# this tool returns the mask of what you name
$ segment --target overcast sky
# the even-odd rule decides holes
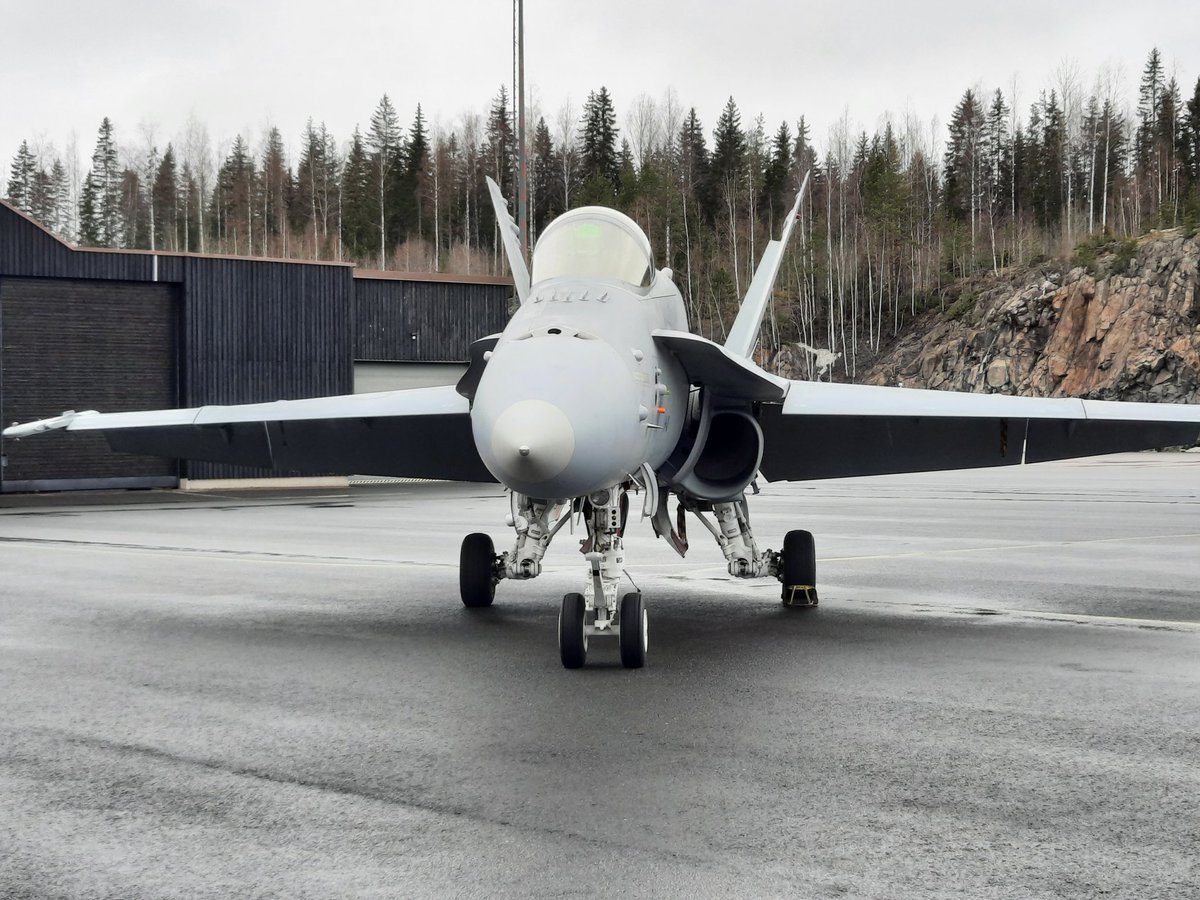
[[[589,91],[607,85],[616,103],[619,126],[637,94],[658,97],[671,85],[684,107],[696,106],[708,133],[727,97],[734,96],[747,126],[762,112],[769,132],[805,114],[819,146],[845,110],[857,128],[873,130],[885,112],[946,120],[964,89],[977,83],[1008,92],[1016,74],[1022,113],[1065,61],[1074,61],[1088,87],[1103,63],[1123,67],[1128,101],[1135,103],[1137,78],[1150,47],[1157,45],[1190,96],[1200,69],[1200,18],[1195,0],[1160,0],[1144,6],[1124,0],[1007,0],[987,4],[941,0],[890,4],[857,0],[798,2],[675,0],[607,0],[601,3],[526,0],[526,78],[535,101],[551,122],[568,97],[578,112]],[[307,116],[326,123],[340,141],[367,122],[382,93],[388,92],[407,127],[419,101],[430,120],[452,127],[467,110],[483,112],[501,84],[512,81],[511,0],[356,0],[340,3],[311,0],[194,0],[187,4],[124,0],[36,3],[0,0],[0,178],[4,178],[22,138],[65,147],[73,130],[86,168],[101,117],[111,116],[123,146],[141,142],[143,122],[152,126],[160,148],[179,134],[190,112],[207,127],[216,148],[240,132],[257,148],[269,123],[278,125],[294,155]]]

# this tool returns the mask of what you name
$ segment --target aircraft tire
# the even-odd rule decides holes
[[[462,543],[460,557],[460,594],[463,604],[470,609],[491,606],[494,600],[496,583],[493,574],[493,562],[495,557],[494,544],[490,536],[483,533],[467,534]]]
[[[585,630],[586,620],[586,610],[584,596],[580,593],[568,593],[563,598],[559,619],[559,647],[561,660],[564,667],[570,669],[582,668],[586,660],[588,641]]]
[[[785,606],[800,608],[817,607],[815,543],[811,532],[804,530],[792,530],[786,534],[783,546],[782,600]]]
[[[624,667],[632,669],[642,668],[645,664],[648,647],[648,618],[644,600],[640,592],[631,592],[624,595],[621,602],[620,632],[619,637],[621,661]]]

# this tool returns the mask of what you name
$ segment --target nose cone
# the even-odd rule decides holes
[[[471,412],[473,438],[482,462],[499,481],[514,491],[542,499],[563,499],[581,496],[619,482],[642,463],[645,441],[637,391],[630,370],[614,349],[601,340],[583,340],[565,334],[503,342],[497,346],[480,379]]]
[[[575,449],[575,434],[570,419],[561,409],[544,400],[528,399],[510,405],[500,414],[493,425],[490,442],[494,460],[499,468],[515,480],[525,483],[546,483],[562,473],[572,459]]]

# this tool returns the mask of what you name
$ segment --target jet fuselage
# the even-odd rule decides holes
[[[618,282],[558,276],[533,285],[528,301],[519,308],[502,333],[481,376],[470,415],[476,450],[491,473],[508,488],[534,498],[563,499],[586,495],[620,483],[646,463],[655,468],[665,461],[679,440],[688,401],[689,380],[675,356],[656,347],[653,330],[687,330],[684,302],[668,273],[659,271],[645,288]]]

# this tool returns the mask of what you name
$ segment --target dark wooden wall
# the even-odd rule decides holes
[[[503,329],[512,282],[482,278],[458,280],[441,276],[399,276],[389,273],[357,272],[348,264],[296,262],[137,251],[113,251],[72,248],[0,200],[0,279],[46,280],[50,294],[63,291],[63,282],[91,282],[116,295],[136,292],[138,284],[169,292],[179,325],[170,343],[177,400],[151,405],[182,406],[224,405],[352,393],[354,361],[427,362],[466,362],[471,341]],[[22,367],[70,387],[75,381],[61,373],[91,364],[65,344],[45,368],[17,346],[7,350],[10,359],[0,358],[2,370],[16,372]],[[181,473],[190,479],[278,474],[210,463],[185,462]],[[83,404],[46,397],[46,408],[3,412],[8,419],[50,416]],[[116,351],[107,377],[120,382],[122,366],[133,372],[125,351]],[[54,315],[71,317],[76,306],[57,307]],[[93,407],[111,411],[114,405],[97,402]],[[80,319],[79,327],[94,328],[96,323]],[[5,399],[0,381],[0,410]],[[39,356],[51,351],[39,344]]]
[[[81,280],[3,278],[0,287],[0,422],[25,421],[69,409],[100,409],[117,412],[177,405],[177,292],[172,285]],[[177,476],[177,463],[168,460],[111,453],[102,435],[82,433],[6,443],[3,485],[7,490],[31,490],[88,485],[104,479],[126,479],[141,483],[172,484]]]
[[[511,284],[493,281],[461,282],[402,280],[361,275],[355,278],[355,360],[367,362],[465,362],[469,360],[469,345],[476,339],[500,331],[507,320]]]

